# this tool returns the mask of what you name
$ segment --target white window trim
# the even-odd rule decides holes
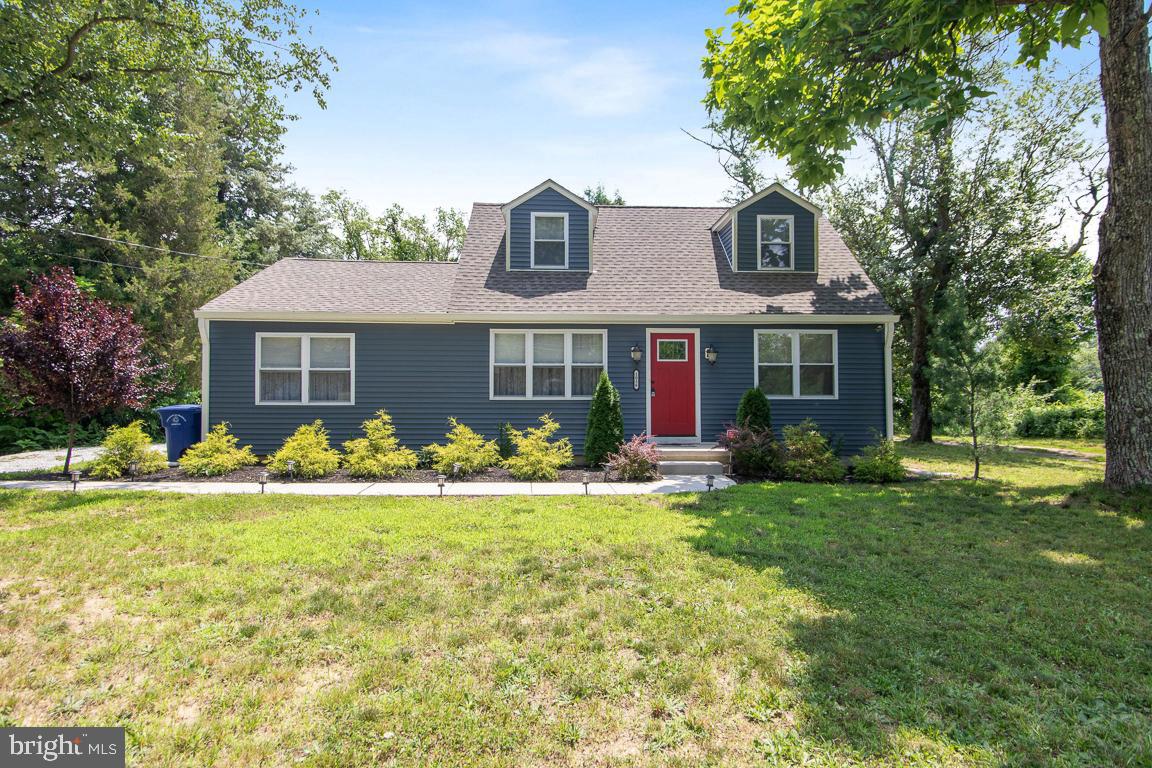
[[[837,400],[839,391],[838,384],[839,369],[838,344],[838,330],[812,329],[756,329],[754,333],[754,354],[753,387],[759,388],[759,369],[761,364],[759,357],[759,336],[766,334],[785,335],[790,337],[792,353],[792,395],[764,394],[770,399],[793,400]],[[801,334],[812,335],[830,335],[832,339],[833,395],[800,395],[800,368],[801,364],[799,339]],[[821,363],[808,363],[812,365],[818,365]],[[778,364],[782,368],[785,364]]]
[[[531,213],[530,234],[530,265],[532,269],[549,270],[567,270],[569,265],[569,216],[567,212],[551,212],[542,211]],[[536,217],[562,217],[564,222],[564,265],[537,265],[535,255],[536,233]],[[548,240],[544,242],[560,242],[555,240]]]
[[[795,216],[791,214],[758,214],[757,218],[756,261],[758,271],[774,271],[778,272],[789,271],[795,271]],[[776,220],[787,220],[789,228],[789,267],[762,267],[761,249],[763,245],[762,238],[762,225],[765,219]]]
[[[591,400],[593,395],[572,395],[572,367],[590,366],[594,364],[577,364],[573,363],[572,334],[600,335],[602,339],[602,354],[601,369],[607,372],[607,329],[539,329],[493,328],[490,330],[489,357],[489,399],[518,401],[529,400]],[[535,333],[546,334],[564,334],[565,395],[533,396],[534,349],[533,337]],[[524,365],[525,369],[525,396],[496,396],[494,384],[494,371],[497,364],[495,360],[495,338],[496,334],[525,334],[525,359],[523,364],[498,364],[502,366]],[[556,364],[541,363],[542,366],[557,367]]]
[[[355,406],[356,363],[355,342],[355,334],[347,333],[305,333],[283,332],[257,332],[256,337],[255,360],[255,404],[274,406]],[[271,371],[277,370],[292,371],[299,370],[301,374],[301,399],[297,401],[266,401],[261,399],[260,379],[262,368],[262,340],[267,337],[283,337],[299,338],[301,342],[301,368],[265,369]],[[350,375],[350,399],[346,401],[309,401],[309,374],[310,370],[323,371],[348,371]],[[345,338],[349,340],[349,368],[310,368],[310,347],[312,338]]]

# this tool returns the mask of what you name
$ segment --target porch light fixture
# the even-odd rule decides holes
[[[71,470],[69,474],[71,479],[73,492],[77,491],[77,487],[81,476],[81,472],[77,470]]]
[[[714,365],[717,361],[718,353],[717,349],[713,345],[708,345],[704,350],[704,356],[706,360],[710,365]]]
[[[442,473],[437,474],[437,484],[439,491],[439,495],[443,497],[444,488],[446,479],[446,475]]]
[[[715,477],[713,474],[707,474],[706,477],[706,481],[707,491],[710,492],[713,490]]]
[[[642,358],[642,348],[637,345],[633,345],[630,350],[630,355],[633,362],[638,364]]]
[[[269,472],[266,470],[262,470],[258,476],[258,482],[261,488],[260,493],[263,494],[265,493],[265,487],[269,479]]]

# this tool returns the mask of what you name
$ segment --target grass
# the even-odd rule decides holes
[[[1021,437],[1009,437],[1004,439],[1004,445],[1030,448],[1066,450],[1090,454],[1102,457],[1105,455],[1105,443],[1103,439],[1049,438]],[[970,440],[969,435],[940,435],[939,439],[967,444]]]
[[[598,765],[1013,766],[1152,765],[1152,495],[1120,497],[1100,489],[1101,464],[1036,455],[1002,454],[987,462],[988,482],[952,480],[898,486],[765,484],[700,495],[601,498],[395,499],[0,493],[0,724],[121,724],[129,730],[130,766]],[[962,448],[901,448],[922,466],[967,472]]]

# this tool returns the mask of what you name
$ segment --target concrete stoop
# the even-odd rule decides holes
[[[711,474],[719,476],[729,472],[730,458],[729,452],[713,443],[703,443],[699,444],[675,445],[656,445],[659,458],[659,470],[662,475],[704,475]]]

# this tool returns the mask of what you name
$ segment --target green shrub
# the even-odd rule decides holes
[[[754,478],[779,478],[783,473],[783,460],[780,447],[771,431],[731,425],[725,432],[718,436],[718,444],[728,450],[730,454],[732,472],[737,475]]]
[[[282,447],[266,460],[271,471],[281,474],[289,474],[287,461],[295,461],[294,476],[309,479],[322,477],[333,472],[339,467],[340,459],[339,453],[330,447],[328,433],[320,419],[309,425],[302,425],[284,441]]]
[[[364,421],[361,426],[367,436],[347,441],[343,444],[345,453],[343,463],[353,477],[391,477],[415,468],[418,460],[415,452],[401,445],[395,435],[395,429],[390,415],[382,409],[376,412],[376,418]]]
[[[584,452],[584,462],[590,467],[597,467],[603,465],[610,455],[619,450],[624,441],[624,430],[620,394],[611,382],[606,372],[602,371],[593,395],[588,415]]]
[[[1048,403],[1026,409],[1021,414],[1015,426],[1016,435],[1023,437],[1099,439],[1105,437],[1105,412],[1103,395],[1098,392],[1084,396],[1080,401],[1066,404],[1058,403]]]
[[[761,431],[771,431],[771,410],[769,402],[762,390],[757,387],[747,390],[741,398],[738,406],[736,423],[737,427],[746,427]]]
[[[865,448],[859,456],[853,461],[853,478],[861,482],[874,483],[898,482],[904,480],[907,474],[893,441],[889,439],[881,439],[878,443]]]
[[[647,442],[646,435],[635,435],[630,441],[622,445],[618,451],[610,456],[605,464],[605,468],[616,475],[622,481],[640,482],[652,480],[658,477],[658,466],[659,456],[655,445]]]
[[[500,456],[495,441],[489,441],[453,417],[448,420],[452,429],[445,435],[449,442],[445,445],[433,444],[425,447],[425,451],[431,456],[431,466],[439,472],[451,475],[455,464],[459,463],[461,474],[470,474],[500,464]]]
[[[511,436],[511,432],[514,428],[512,424],[506,421],[499,423],[496,440],[497,449],[501,459],[505,459],[509,458],[515,454],[515,447],[512,442]]]
[[[559,469],[571,463],[573,459],[573,451],[570,441],[565,437],[551,444],[548,439],[561,427],[549,414],[545,414],[539,418],[541,425],[537,427],[531,427],[522,431],[514,429],[510,430],[510,438],[517,451],[515,455],[505,460],[504,465],[514,477],[520,480],[541,481],[553,481],[557,479]]]
[[[844,465],[838,459],[824,436],[819,432],[816,424],[809,418],[797,425],[783,427],[785,458],[783,469],[786,478],[803,482],[837,482],[843,479],[846,472]]]
[[[121,477],[128,473],[130,463],[137,463],[137,474],[148,474],[163,470],[168,466],[165,455],[151,448],[151,441],[139,419],[122,427],[110,427],[102,444],[102,451],[89,467],[89,472],[92,477],[102,479],[113,479]]]
[[[228,424],[223,422],[214,426],[202,441],[190,447],[178,461],[180,467],[189,475],[210,476],[224,475],[245,467],[258,464],[258,459],[252,451],[251,446],[237,447],[238,439],[228,431]]]

